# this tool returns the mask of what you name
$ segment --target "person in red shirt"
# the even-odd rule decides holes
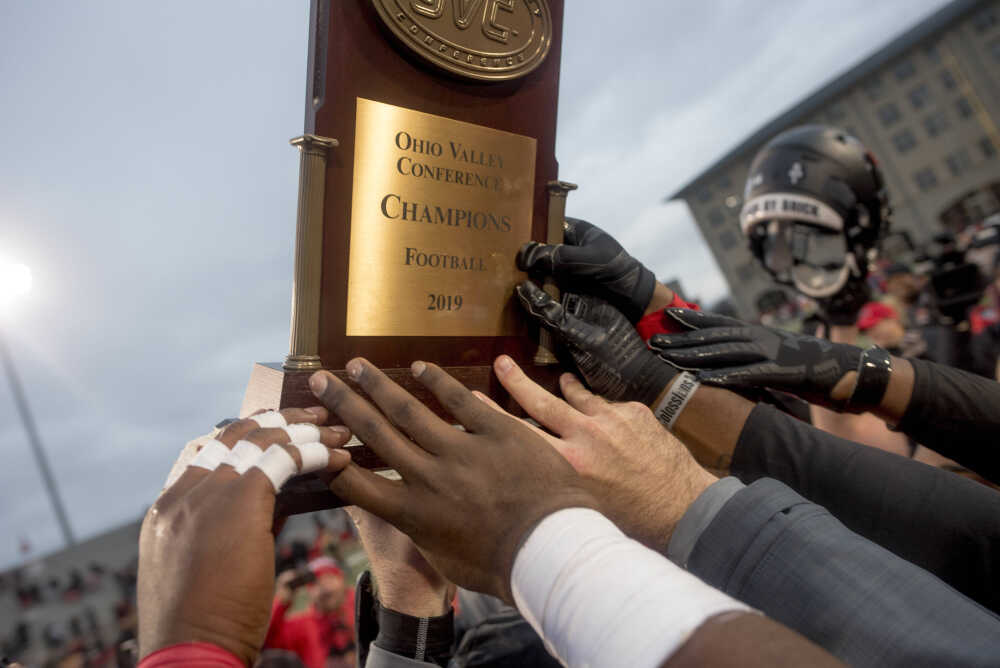
[[[354,589],[346,584],[344,574],[330,557],[319,557],[308,564],[315,581],[307,585],[311,605],[304,611],[289,613],[294,594],[293,584],[299,573],[293,570],[286,571],[278,577],[270,624],[264,646],[266,648],[289,650],[297,654],[308,668],[337,668],[354,665]]]

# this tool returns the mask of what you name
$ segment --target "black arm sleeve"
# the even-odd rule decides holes
[[[958,369],[922,360],[910,359],[915,374],[912,398],[906,412],[896,428],[918,442],[958,462],[993,482],[1000,482],[1000,383]]]
[[[822,506],[854,532],[934,574],[964,594],[992,610],[1000,612],[1000,494],[966,478],[871,447],[845,440],[807,425],[767,405],[758,405],[749,417],[735,449],[731,467],[732,473],[748,484],[765,476],[779,480],[815,503]]]

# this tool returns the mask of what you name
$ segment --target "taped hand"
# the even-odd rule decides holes
[[[320,408],[268,412],[229,424],[216,438],[203,438],[188,447],[199,450],[149,509],[141,528],[138,573],[138,633],[141,657],[174,644],[199,642],[215,644],[252,666],[266,635],[275,583],[274,536],[276,492],[289,477],[308,471],[332,477],[351,461],[348,453],[341,448],[351,435],[344,428],[316,427],[327,419],[327,410]]]

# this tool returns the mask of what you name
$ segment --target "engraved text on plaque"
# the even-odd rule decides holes
[[[536,139],[359,98],[357,108],[346,332],[347,336],[502,336],[515,334],[515,321],[507,307],[515,284],[524,277],[513,264],[517,249],[530,238],[534,190]]]

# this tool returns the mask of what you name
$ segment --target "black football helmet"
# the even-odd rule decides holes
[[[791,285],[801,293],[827,303],[864,289],[869,266],[876,258],[880,241],[888,230],[891,212],[883,179],[874,157],[857,139],[840,129],[817,124],[793,128],[781,133],[764,146],[755,157],[750,168],[740,217],[742,230],[755,256],[778,282]]]

